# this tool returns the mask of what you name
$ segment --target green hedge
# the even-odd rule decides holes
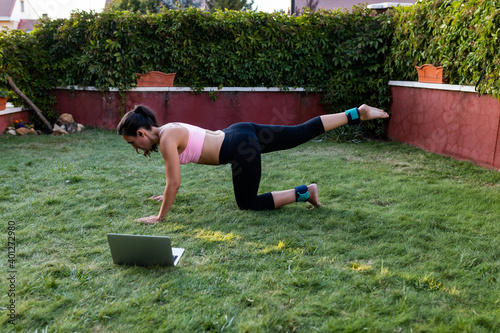
[[[20,34],[4,33],[0,34],[0,46],[16,49],[27,44],[36,44],[32,48],[26,47],[25,52],[17,64],[7,63],[4,56],[0,69],[5,69],[26,87],[34,84],[30,79],[35,73],[41,77],[42,89],[66,85],[93,86],[105,90],[114,86],[124,90],[134,86],[137,74],[154,70],[177,73],[175,85],[197,88],[212,86],[302,87],[326,92],[325,101],[335,112],[363,103],[386,106],[389,99],[387,80],[383,78],[384,55],[387,51],[390,32],[385,26],[385,16],[370,16],[371,12],[364,7],[358,7],[353,12],[327,11],[305,14],[299,17],[275,13],[228,11],[206,12],[198,9],[178,10],[167,10],[159,14],[142,16],[128,12],[112,12],[98,13],[76,12],[68,20],[46,20],[33,33],[12,41],[12,37]],[[42,67],[35,70],[28,60],[34,50]]]
[[[45,110],[45,116],[49,118],[55,117],[52,107],[55,102],[55,98],[49,93],[50,89],[53,85],[53,81],[50,74],[52,67],[50,63],[47,50],[41,45],[40,40],[19,30],[13,30],[9,32],[5,31],[0,31],[0,90],[10,90],[10,87],[7,83],[7,75],[11,76],[18,87],[35,102],[40,109]],[[13,99],[17,106],[21,104],[17,96],[11,90],[9,94],[9,99]]]
[[[135,85],[137,73],[145,73],[152,70],[177,73],[176,85],[197,88],[208,86],[254,86],[301,87],[325,92],[324,102],[336,112],[364,102],[386,108],[390,99],[388,80],[418,80],[415,66],[427,63],[443,66],[446,77],[451,84],[474,85],[479,79],[486,63],[486,75],[480,86],[481,90],[500,98],[499,71],[500,55],[496,52],[500,27],[500,0],[425,0],[408,7],[400,7],[387,16],[371,16],[366,7],[356,7],[352,12],[326,11],[305,14],[299,17],[274,13],[223,11],[211,13],[195,9],[163,12],[159,14],[142,16],[126,12],[113,12],[97,13],[76,12],[67,20],[46,20],[30,35],[18,31],[0,32],[0,87],[5,85],[5,74],[11,75],[19,86],[52,118],[51,110],[54,100],[49,93],[52,87],[69,85],[92,86],[105,90],[115,86],[125,91]],[[379,127],[376,134],[383,133]]]
[[[427,63],[443,67],[444,74],[450,84],[473,85],[477,84],[486,63],[486,75],[480,86],[482,92],[485,91],[498,98],[500,97],[500,84],[498,80],[499,74],[500,55],[498,51],[500,28],[500,1],[496,0],[485,1],[481,0],[425,0],[410,7],[398,8],[393,18],[395,30],[387,70],[388,75],[393,79],[408,80],[417,80],[417,74],[415,66]]]

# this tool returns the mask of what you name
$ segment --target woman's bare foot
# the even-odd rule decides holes
[[[359,112],[360,118],[362,121],[367,120],[369,120],[381,118],[387,118],[390,116],[384,111],[364,104],[358,108]]]
[[[319,194],[317,184],[311,184],[307,186],[309,193],[309,198],[307,201],[312,204],[316,207],[320,207],[321,205],[320,201],[319,200]]]

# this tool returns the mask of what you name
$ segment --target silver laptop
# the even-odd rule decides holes
[[[181,257],[184,252],[184,248],[172,248],[170,238],[165,236],[133,235],[108,233],[107,237],[111,252],[112,257],[115,264],[122,264],[144,266],[160,265],[163,266],[173,266],[177,265]]]

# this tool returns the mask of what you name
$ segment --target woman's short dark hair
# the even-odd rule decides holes
[[[139,105],[141,106],[136,106],[134,110],[127,112],[121,120],[117,127],[117,133],[120,135],[133,136],[137,136],[137,130],[142,128],[150,131],[152,127],[158,127],[158,126],[154,112],[145,106]]]

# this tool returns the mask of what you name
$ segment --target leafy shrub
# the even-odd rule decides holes
[[[329,40],[335,43],[334,56],[331,60],[334,64],[332,71],[327,73],[326,84],[322,89],[325,93],[324,102],[330,104],[339,111],[348,109],[363,103],[384,108],[388,108],[390,101],[390,89],[388,85],[389,78],[384,69],[385,58],[388,52],[392,36],[392,26],[385,16],[372,17],[367,15],[367,10],[363,7],[354,7],[351,14],[341,16],[341,23],[337,26],[327,30],[331,33]],[[385,134],[384,128],[380,125],[384,122],[380,120],[375,122],[366,122],[362,133],[358,127],[340,128],[332,133],[337,138],[356,138],[368,133],[372,136],[381,137]]]
[[[36,105],[42,110],[46,110],[45,115],[48,119],[56,117],[51,109],[56,100],[50,93],[52,86],[52,82],[50,79],[50,73],[51,65],[48,59],[46,50],[42,46],[39,40],[33,36],[18,30],[10,30],[12,31],[0,30],[0,90],[11,90],[7,82],[7,75],[11,76],[16,86],[38,104]],[[20,105],[21,101],[17,95],[9,94],[14,103]]]
[[[450,84],[475,85],[480,78],[486,63],[486,78],[481,85],[482,89],[500,99],[499,67],[500,57],[497,51],[499,41],[500,21],[500,1],[496,0],[489,1],[475,0],[424,0],[413,6],[398,8],[393,16],[394,26],[394,35],[390,52],[390,60],[387,66],[387,73],[392,79],[409,80],[417,80],[417,74],[414,66],[430,63],[436,66],[443,65],[444,73]]]

